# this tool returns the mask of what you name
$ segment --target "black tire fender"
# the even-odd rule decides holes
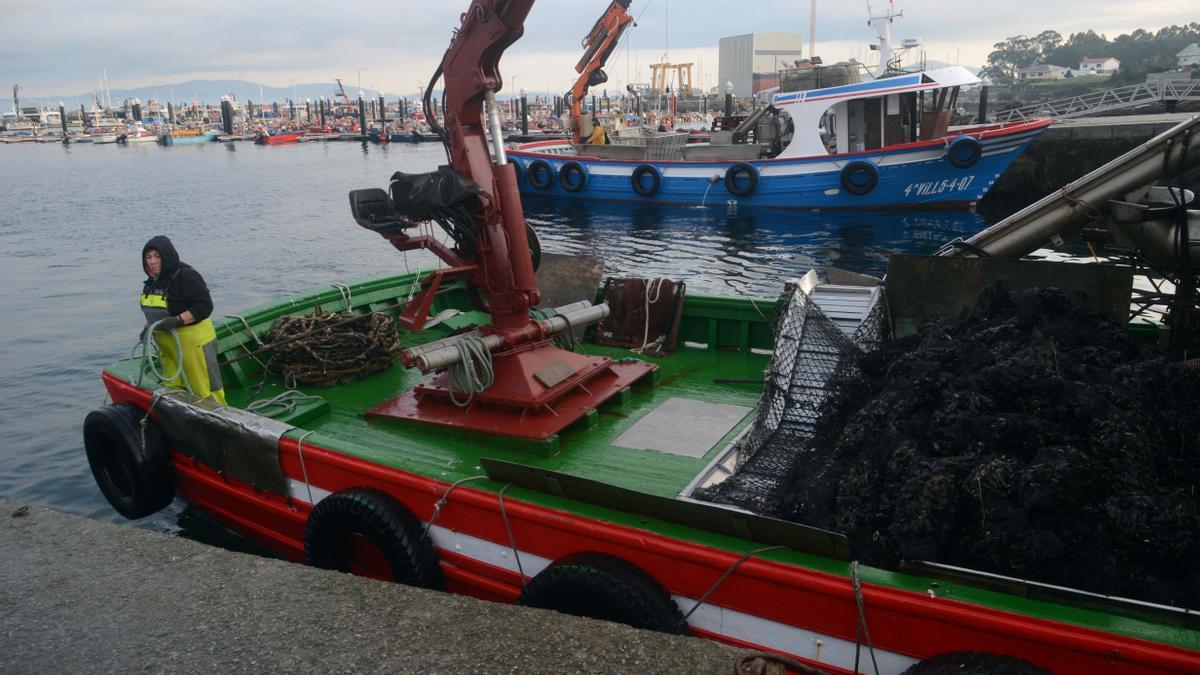
[[[961,136],[949,144],[947,151],[947,159],[955,167],[961,169],[968,169],[975,165],[980,159],[982,155],[982,146],[978,140],[970,136]]]
[[[1040,668],[1030,662],[1011,656],[969,651],[942,654],[923,660],[904,671],[903,675],[1050,675],[1050,671]]]
[[[687,632],[681,611],[663,587],[643,570],[616,557],[598,553],[578,553],[558,560],[527,583],[518,602],[522,605],[557,611],[562,613],[611,621],[643,629],[673,634],[683,634]]]
[[[737,163],[730,167],[726,172],[724,180],[727,191],[738,197],[748,197],[756,192],[759,182],[759,173],[756,167],[747,163]],[[743,185],[738,184],[739,176],[746,175],[747,184]]]
[[[401,504],[383,492],[367,488],[353,488],[332,495],[320,501],[313,509],[306,522],[304,543],[308,563],[314,567],[344,572],[352,572],[351,539],[359,536],[373,546],[385,559],[390,570],[390,580],[412,586],[435,589],[442,588],[443,578],[433,545],[414,516]]]
[[[569,161],[559,167],[558,176],[559,183],[566,191],[574,193],[580,191],[585,188],[588,182],[589,176],[585,167],[578,162],[573,161]]]
[[[660,170],[656,166],[649,164],[642,164],[635,168],[631,176],[631,184],[634,191],[640,196],[645,197],[649,197],[658,193],[661,188],[662,180],[662,175]],[[649,179],[649,185],[645,182]]]
[[[143,448],[141,422],[146,413],[131,404],[113,404],[94,410],[86,416],[83,429],[85,450],[92,473],[103,495],[118,513],[129,519],[138,519],[158,512],[171,503],[175,494],[174,474],[169,450],[161,430],[154,423],[147,423],[145,430],[145,444]]]
[[[524,165],[519,161],[511,161],[515,176],[515,182],[519,185],[526,179],[526,171]]]
[[[545,190],[549,188],[553,185],[555,178],[555,172],[552,166],[544,160],[536,159],[529,163],[526,173],[526,177],[530,185],[535,188],[541,190]]]
[[[848,163],[841,170],[840,179],[842,187],[848,192],[855,195],[865,195],[869,193],[877,186],[879,178],[878,170],[873,163],[862,160],[856,160]]]

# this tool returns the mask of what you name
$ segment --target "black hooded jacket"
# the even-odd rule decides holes
[[[143,270],[147,275],[142,294],[163,293],[167,299],[167,309],[171,316],[177,316],[186,311],[190,311],[196,323],[211,316],[213,305],[210,293],[201,275],[190,266],[180,261],[179,256],[169,238],[159,235],[149,240],[143,248],[141,256]],[[158,277],[152,277],[146,267],[145,256],[150,249],[157,250],[162,260],[161,271]]]

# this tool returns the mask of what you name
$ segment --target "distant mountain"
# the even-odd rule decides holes
[[[112,102],[119,106],[124,100],[137,98],[144,102],[153,99],[163,102],[185,103],[194,101],[202,103],[217,104],[223,96],[231,96],[241,101],[249,100],[258,103],[284,102],[293,97],[293,86],[275,87],[244,80],[193,80],[175,84],[161,84],[125,89],[112,89]],[[329,100],[337,96],[337,84],[332,83],[298,84],[294,87],[296,103],[303,103],[306,99],[317,100],[322,96]],[[76,100],[90,106],[92,91],[77,94],[37,97],[26,97],[48,106],[58,101],[66,101],[70,107]],[[347,82],[345,92],[352,100],[358,96],[358,90]],[[384,91],[388,101],[399,98],[398,93]],[[413,100],[418,94],[414,91],[405,93],[408,99]],[[375,91],[363,91],[369,99],[375,95]]]

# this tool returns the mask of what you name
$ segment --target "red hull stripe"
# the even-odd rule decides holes
[[[893,588],[864,584],[866,615],[878,656],[885,651],[901,658],[964,650],[1017,654],[1054,671],[1106,673],[1200,672],[1200,652]],[[857,612],[848,578],[763,559],[751,559],[742,565],[695,615],[696,628],[802,657],[818,654],[825,663],[829,645],[844,659],[847,644],[854,646]],[[649,572],[676,598],[685,612],[739,556],[734,553],[510,499],[504,500],[525,574],[531,576],[561,556],[585,550],[613,554]],[[283,438],[279,460],[294,489],[290,498],[262,493],[190,460],[176,458],[180,496],[196,503],[234,529],[292,559],[303,560],[303,523],[310,509],[295,439]],[[521,584],[495,494],[464,486],[457,488],[432,529],[451,588],[482,597],[513,598]],[[313,497],[354,487],[375,487],[393,496],[425,523],[432,517],[434,503],[449,486],[421,476],[376,465],[304,443],[303,458]],[[151,395],[105,373],[113,400],[148,407]]]

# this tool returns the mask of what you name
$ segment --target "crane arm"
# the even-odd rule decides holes
[[[571,99],[571,111],[573,122],[573,139],[575,143],[581,142],[582,104],[590,87],[602,84],[608,80],[603,68],[618,44],[621,37],[634,20],[627,12],[633,0],[612,0],[611,4],[582,41],[581,46],[586,50],[574,69],[581,75],[574,84],[570,93]]]
[[[494,94],[504,86],[498,64],[505,50],[522,36],[524,22],[535,0],[473,0],[425,93],[426,115],[446,144],[450,167],[477,186],[483,198],[481,207],[473,216],[479,267],[472,280],[478,288],[487,289],[487,301],[496,326],[503,329],[528,323],[528,308],[536,305],[539,301],[515,170],[505,157]],[[443,90],[445,118],[438,125],[430,98],[438,78],[445,80]],[[491,124],[495,150],[495,162],[489,149],[484,124],[485,103]]]

